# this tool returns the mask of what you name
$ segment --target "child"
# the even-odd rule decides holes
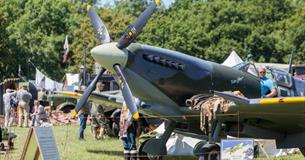
[[[43,106],[38,102],[40,101],[35,100],[34,103],[34,111],[32,119],[32,126],[34,123],[35,127],[42,125],[41,124],[41,122],[46,120],[47,118],[47,114],[45,110],[44,111],[44,106]]]

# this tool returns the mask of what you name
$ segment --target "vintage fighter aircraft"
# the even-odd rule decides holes
[[[166,132],[159,138],[151,139],[145,142],[140,148],[140,152],[152,155],[166,155],[166,143],[170,135],[173,131],[190,136],[210,140],[207,144],[203,145],[201,149],[208,152],[216,148],[215,142],[219,140],[221,134],[244,137],[275,139],[278,148],[284,148],[299,147],[304,155],[305,153],[305,81],[294,78],[286,72],[271,68],[268,69],[277,86],[278,92],[278,97],[272,98],[261,99],[260,84],[260,78],[258,77],[256,67],[250,63],[243,63],[231,68],[215,63],[207,61],[178,52],[156,47],[136,43],[132,43],[139,34],[157,6],[159,1],[155,0],[127,30],[118,42],[111,42],[108,32],[102,21],[95,12],[93,7],[89,8],[89,14],[97,36],[100,41],[101,45],[95,47],[91,50],[91,54],[96,61],[104,67],[98,74],[87,89],[83,94],[75,93],[62,93],[81,98],[76,107],[76,112],[80,109],[88,98],[99,103],[114,107],[120,107],[119,103],[113,95],[105,93],[100,94],[91,93],[99,76],[101,76],[106,69],[116,75],[121,87],[122,94],[135,120],[139,118],[138,112],[144,115],[162,117],[167,122]],[[235,105],[230,106],[226,112],[217,112],[216,116],[213,122],[210,136],[203,133],[199,126],[199,111],[193,110],[186,106],[185,101],[191,97],[198,94],[202,94],[208,96],[218,95],[226,99],[234,101]],[[134,102],[133,96],[137,97],[146,104],[137,108]],[[240,91],[246,97],[239,97],[222,91],[236,91]]]

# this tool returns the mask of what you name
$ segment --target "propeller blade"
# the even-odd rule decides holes
[[[129,44],[133,42],[133,41],[142,30],[145,25],[153,13],[153,12],[158,4],[159,6],[160,0],[154,0],[152,4],[147,8],[145,10],[138,18],[127,30],[123,35],[118,42],[117,47],[120,49],[126,48]]]
[[[114,65],[114,69],[116,72],[119,78],[120,81],[121,79],[121,88],[122,94],[129,110],[132,115],[132,116],[134,120],[138,120],[139,118],[139,113],[137,112],[137,108],[134,101],[134,98],[131,92],[127,82],[123,74],[119,65]]]
[[[106,27],[100,18],[97,14],[94,8],[89,5],[88,4],[87,9],[89,12],[89,16],[91,20],[91,22],[92,24],[97,37],[99,40],[101,44],[103,44],[111,42],[111,39],[108,31]]]
[[[92,92],[95,88],[96,84],[98,81],[98,80],[103,74],[106,71],[103,67],[94,79],[90,84],[83,94],[79,101],[78,102],[75,107],[76,112],[78,112],[85,104],[88,98]]]

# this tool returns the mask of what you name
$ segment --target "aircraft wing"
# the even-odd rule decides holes
[[[237,136],[238,135],[248,137],[267,139],[276,139],[277,147],[281,148],[300,147],[305,147],[305,97],[284,97],[256,99],[248,99],[243,97],[239,97],[232,94],[221,92],[216,92],[215,90],[214,94],[235,102],[235,105],[230,106],[227,112],[223,113],[219,113],[216,115],[216,119],[227,125],[226,126],[226,133],[233,136]]]
[[[104,107],[109,108],[122,108],[123,98],[120,91],[118,90],[115,91],[105,91],[100,93],[96,93],[92,92],[92,93],[88,99],[89,101],[100,104],[101,105]],[[78,99],[82,96],[82,94],[77,92],[59,91],[55,93],[61,94]]]

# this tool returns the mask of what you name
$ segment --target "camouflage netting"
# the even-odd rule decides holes
[[[210,131],[212,123],[212,120],[215,119],[215,116],[217,112],[219,113],[223,113],[227,112],[230,106],[235,105],[234,101],[227,100],[219,96],[213,95],[215,96],[210,97],[205,95],[200,94],[194,96],[189,99],[186,100],[186,104],[190,107],[195,110],[200,110],[200,128],[207,136]],[[244,96],[238,91],[236,91],[232,94],[239,96]]]

